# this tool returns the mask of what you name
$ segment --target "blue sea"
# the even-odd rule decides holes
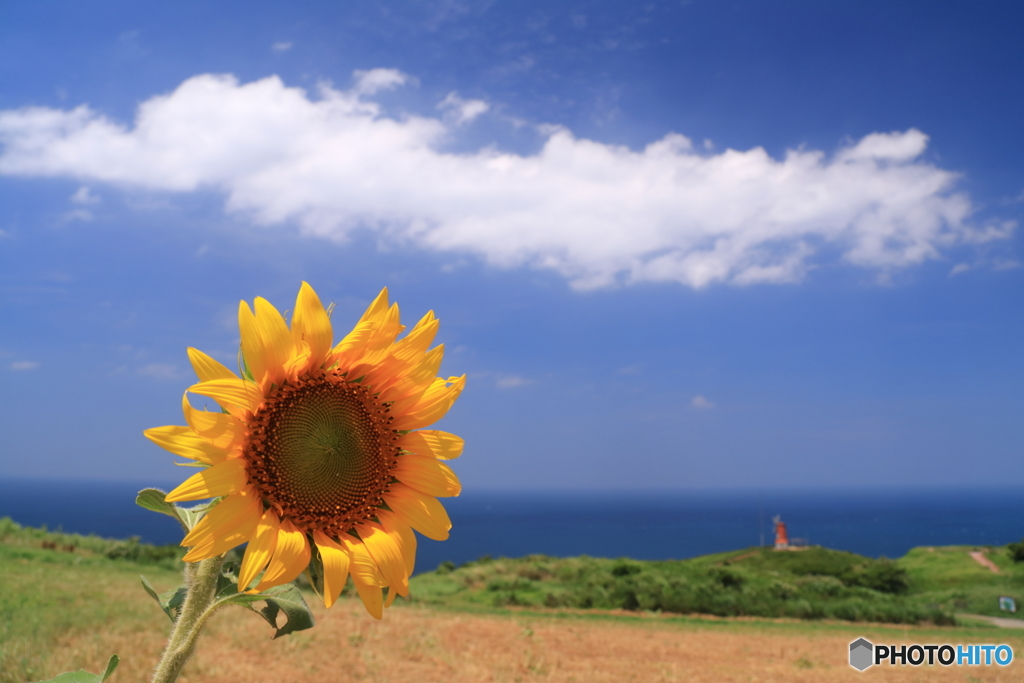
[[[485,555],[515,557],[537,553],[558,556],[632,557],[639,559],[679,559],[773,542],[771,517],[780,514],[792,537],[807,539],[808,543],[873,556],[899,557],[915,546],[946,545],[1001,545],[1024,538],[1024,489],[993,488],[989,489],[941,489],[753,490],[653,492],[544,492],[470,491],[457,498],[443,500],[454,524],[450,539],[442,543],[420,538],[417,571],[431,570],[447,559],[459,564]],[[153,484],[128,482],[92,482],[0,479],[0,517],[9,516],[20,524],[115,538],[134,536],[153,544],[179,543],[182,531],[173,519],[135,507],[135,492]]]

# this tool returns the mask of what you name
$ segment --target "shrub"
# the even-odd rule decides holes
[[[844,575],[845,581],[851,585],[858,585],[885,593],[898,594],[906,593],[909,587],[906,570],[899,567],[892,561],[882,557],[882,558],[856,568]]]
[[[1007,549],[1011,558],[1015,562],[1024,562],[1024,539],[1020,542],[1008,544]]]
[[[629,576],[640,573],[642,571],[642,567],[635,562],[620,558],[612,568],[611,572],[613,576],[620,577]]]
[[[183,554],[183,549],[175,545],[167,545],[157,546],[140,543],[138,537],[132,537],[126,541],[116,543],[105,552],[105,556],[110,559],[124,559],[144,563],[157,563],[166,560],[174,560]]]
[[[725,568],[713,567],[708,570],[709,576],[723,587],[730,588],[737,588],[743,585],[746,580],[742,574]]]

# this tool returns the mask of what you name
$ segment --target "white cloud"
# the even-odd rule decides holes
[[[954,266],[950,271],[948,276],[955,276],[961,274],[970,270],[970,265],[966,263],[959,263]]]
[[[692,399],[691,403],[692,407],[699,409],[709,409],[715,407],[714,403],[702,395],[697,395]]]
[[[928,137],[916,130],[869,135],[828,155],[820,150],[791,150],[777,160],[761,148],[715,153],[696,149],[685,136],[671,133],[639,150],[578,138],[565,128],[545,127],[546,142],[537,154],[520,155],[489,148],[469,153],[443,152],[465,110],[454,119],[417,116],[389,118],[369,96],[414,81],[393,68],[355,72],[355,86],[346,92],[322,85],[316,98],[273,77],[241,85],[231,76],[200,75],[186,80],[174,92],[143,101],[132,128],[121,125],[83,105],[69,111],[38,107],[0,111],[0,173],[18,176],[76,177],[85,181],[181,192],[213,187],[225,193],[227,209],[262,225],[296,223],[304,233],[341,241],[357,228],[377,230],[384,239],[441,251],[476,254],[499,267],[529,266],[556,270],[581,289],[644,281],[677,281],[697,288],[716,283],[798,282],[810,268],[836,260],[887,273],[939,257],[952,246],[1006,239],[1014,224],[973,225],[970,198],[955,190],[958,176],[923,159]]]
[[[280,42],[276,42],[272,44],[271,49],[275,52],[286,52],[290,50],[293,46],[292,42],[282,41]]]
[[[40,366],[40,362],[31,361],[17,361],[19,362],[14,362],[9,365],[10,369],[19,371],[32,370],[37,368]]]
[[[389,90],[415,81],[411,77],[395,69],[377,68],[366,71],[357,70],[353,72],[355,83],[350,94],[367,96],[383,90]],[[326,98],[340,93],[324,87],[321,93]],[[282,90],[284,85],[275,77],[258,82],[272,81]],[[304,92],[298,91],[303,96],[305,100]],[[365,110],[359,112],[365,115]],[[371,108],[376,112],[376,107]]]
[[[70,201],[77,204],[86,205],[90,205],[99,203],[100,199],[91,193],[90,187],[82,186],[70,197]]]
[[[533,381],[516,375],[511,375],[498,378],[495,385],[499,388],[516,388],[528,385],[533,383]]]
[[[448,94],[444,100],[437,105],[438,109],[444,110],[449,118],[457,125],[460,125],[471,121],[489,110],[491,105],[481,100],[464,100],[454,91]]]

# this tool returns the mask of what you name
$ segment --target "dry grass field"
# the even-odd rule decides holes
[[[856,681],[1024,681],[1024,665],[1016,662],[1007,667],[875,667],[861,674],[847,666],[847,643],[861,635],[878,642],[1007,642],[1018,653],[1024,652],[1024,640],[1015,630],[935,628],[733,619],[670,619],[657,616],[548,614],[533,612],[474,614],[395,605],[380,623],[367,616],[357,600],[343,600],[330,611],[314,606],[318,623],[314,629],[272,641],[270,629],[261,619],[238,608],[227,608],[212,620],[193,661],[186,667],[181,683],[274,682],[306,681],[316,683],[419,681],[470,682],[540,681],[563,682],[754,681],[805,682]],[[152,604],[151,628],[112,626],[96,634],[69,636],[56,645],[47,667],[57,671],[83,667],[100,671],[110,653],[122,654],[122,663],[112,682],[145,681],[163,642],[168,623]]]
[[[318,623],[314,628],[271,641],[272,630],[261,618],[238,607],[227,607],[212,619],[181,679],[182,683],[289,683],[522,681],[580,682],[737,681],[819,682],[842,681],[1024,681],[1024,665],[1016,661],[1008,667],[875,667],[861,674],[847,666],[848,643],[862,635],[876,643],[1006,643],[1024,657],[1024,630],[976,626],[939,627],[816,621],[670,616],[648,612],[612,612],[477,605],[443,606],[398,602],[379,623],[367,615],[358,599],[344,598],[329,612],[310,594],[309,601]],[[37,547],[36,539],[12,536],[14,542],[0,545],[0,683],[27,683],[79,668],[100,672],[112,653],[123,659],[111,683],[147,682],[171,627],[170,622],[139,585],[139,573],[145,573],[160,591],[176,586],[180,576],[176,567],[110,559],[100,552],[63,552]],[[999,576],[977,565],[963,552],[924,552],[913,567],[918,580],[961,587],[974,585],[962,578],[959,561],[988,579]],[[948,570],[925,572],[925,560]],[[420,600],[431,591],[420,582]]]

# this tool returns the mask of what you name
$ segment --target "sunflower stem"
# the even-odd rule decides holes
[[[223,559],[220,555],[194,563],[186,563],[184,574],[187,593],[181,612],[175,624],[161,659],[153,675],[152,683],[173,683],[192,654],[201,629],[217,607],[214,603],[215,591]]]

